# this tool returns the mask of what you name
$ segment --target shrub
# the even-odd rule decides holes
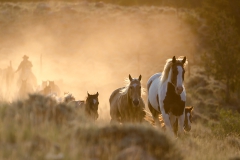
[[[179,151],[172,142],[165,134],[150,126],[128,124],[124,125],[110,125],[102,127],[79,127],[73,135],[74,139],[76,139],[76,143],[81,145],[77,148],[82,148],[78,151],[85,157],[96,159],[140,159],[176,159],[181,160],[183,158]]]
[[[197,93],[201,95],[212,95],[213,93],[214,92],[210,89],[202,87],[200,87],[197,89]]]
[[[222,131],[224,135],[235,135],[240,136],[240,114],[238,112],[234,112],[230,110],[225,110],[223,109],[219,111],[219,125],[213,128],[215,129],[213,130],[218,131],[214,133],[221,134]]]
[[[204,79],[206,78],[199,76],[194,76],[196,77],[191,77],[186,85],[188,88],[195,88],[204,87],[210,84]]]

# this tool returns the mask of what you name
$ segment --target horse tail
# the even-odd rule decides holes
[[[148,82],[147,83],[147,91],[149,91],[149,89],[152,83],[156,78],[160,78],[162,74],[161,73],[157,73],[155,74],[149,78]]]
[[[149,93],[149,89],[152,83],[152,81],[150,81],[147,85],[147,90]]]

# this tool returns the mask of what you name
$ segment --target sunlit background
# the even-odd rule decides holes
[[[175,56],[186,56],[192,62],[192,56],[196,51],[198,47],[198,41],[196,36],[190,26],[185,23],[184,19],[191,11],[179,11],[173,8],[165,7],[124,7],[113,5],[100,4],[83,2],[69,3],[65,2],[37,3],[4,3],[0,5],[1,10],[0,21],[5,24],[0,26],[1,45],[0,54],[1,57],[0,66],[3,69],[9,66],[10,60],[15,71],[22,60],[23,55],[28,55],[33,65],[32,71],[36,75],[39,86],[43,80],[53,80],[60,88],[63,96],[63,92],[71,92],[77,99],[84,100],[88,92],[92,94],[98,92],[100,95],[100,111],[108,113],[109,109],[108,99],[112,91],[120,87],[124,86],[124,80],[130,73],[133,77],[137,77],[141,74],[143,78],[142,83],[143,87],[146,87],[146,83],[149,77],[153,74],[162,71],[166,59]]]

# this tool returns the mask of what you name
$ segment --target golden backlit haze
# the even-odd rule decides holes
[[[99,7],[91,3],[80,2],[76,3],[52,2],[54,3],[14,3],[2,4],[0,17],[4,24],[0,26],[1,46],[0,54],[1,58],[0,67],[5,68],[9,65],[9,61],[12,61],[12,65],[15,71],[22,60],[23,55],[28,55],[33,64],[32,72],[36,75],[39,86],[42,80],[54,80],[59,86],[62,92],[70,92],[78,99],[85,99],[88,91],[91,95],[99,91],[100,97],[100,111],[109,115],[109,107],[108,100],[110,95],[114,89],[124,86],[124,79],[130,74],[134,77],[142,76],[142,85],[146,89],[146,83],[149,77],[155,73],[161,72],[167,58],[182,56],[187,56],[190,62],[193,60],[192,55],[197,51],[197,39],[190,26],[185,23],[182,17],[188,12],[180,12],[172,8],[142,7],[123,7],[111,5],[104,5]],[[40,60],[42,55],[42,67]]]

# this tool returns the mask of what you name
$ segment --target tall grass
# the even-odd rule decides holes
[[[60,105],[53,99],[39,95],[31,95],[26,101],[20,101],[9,104],[0,104],[0,145],[4,146],[0,151],[0,159],[74,159],[117,159],[137,157],[144,159],[183,159],[182,155],[175,146],[168,136],[159,130],[147,125],[134,124],[122,125],[109,125],[109,122],[93,122],[85,117],[81,110],[71,108],[64,103]],[[61,111],[56,111],[59,106]]]

